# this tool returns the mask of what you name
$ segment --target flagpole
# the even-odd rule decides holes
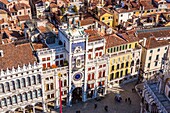
[[[61,73],[58,74],[59,78],[59,85],[60,97],[60,113],[62,113],[62,99],[61,86]]]

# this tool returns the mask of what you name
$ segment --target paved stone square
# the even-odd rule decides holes
[[[101,101],[97,101],[93,99],[94,100],[90,100],[84,103],[85,102],[80,102],[76,104],[73,104],[72,107],[64,107],[63,109],[63,113],[76,113],[76,111],[80,110],[80,113],[136,113],[140,113],[140,103],[141,99],[140,98],[136,92],[134,93],[132,92],[132,88],[134,88],[135,81],[131,83],[127,84],[123,86],[122,86],[120,94],[121,94],[122,98],[123,99],[121,103],[117,102],[114,100],[115,94],[113,91],[109,91],[111,92],[105,96]],[[132,102],[131,106],[128,102],[125,102],[125,98],[127,98],[130,97],[132,101]],[[109,106],[108,107],[108,112],[105,111],[104,108],[105,105]],[[97,104],[97,108],[95,110],[94,107],[95,102]]]

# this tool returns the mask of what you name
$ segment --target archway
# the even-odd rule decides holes
[[[74,89],[72,93],[72,103],[77,103],[78,101],[82,101],[82,88],[80,87],[78,87]]]
[[[151,113],[159,113],[156,103],[153,103],[151,106]]]
[[[43,111],[43,107],[42,102],[39,102],[34,105],[35,109],[35,112],[38,113],[42,113]]]
[[[13,111],[9,110],[4,113],[15,113]]]
[[[29,105],[25,107],[25,113],[32,113],[33,111],[33,105]]]
[[[15,109],[15,112],[19,113],[23,113],[23,110],[25,109],[18,107],[20,108]]]

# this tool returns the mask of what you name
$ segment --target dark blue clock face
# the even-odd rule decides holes
[[[83,76],[79,73],[77,74],[75,74],[73,79],[77,81],[81,79],[82,77]]]

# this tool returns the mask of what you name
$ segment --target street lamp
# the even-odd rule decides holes
[[[59,85],[60,97],[60,113],[62,113],[62,100],[61,87],[61,75],[63,74],[59,73],[58,75],[59,79]]]

